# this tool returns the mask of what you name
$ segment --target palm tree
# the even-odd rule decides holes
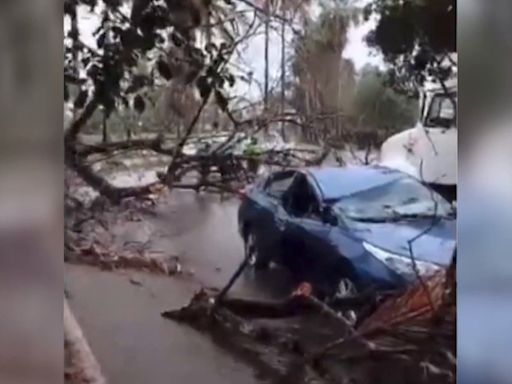
[[[303,21],[306,19],[309,12],[309,8],[311,4],[311,0],[280,0],[279,7],[282,18],[281,23],[280,37],[281,41],[281,85],[280,104],[281,114],[284,114],[285,102],[286,78],[286,23],[288,18],[292,23],[298,13]],[[281,122],[281,137],[286,141],[285,123]]]
[[[347,33],[350,22],[350,15],[345,8],[331,7],[323,10],[318,19],[305,26],[304,33],[295,40],[295,53],[293,65],[293,70],[298,80],[296,85],[295,96],[295,101],[307,116],[333,114],[330,118],[319,121],[314,132],[304,132],[313,141],[318,140],[317,134],[331,132],[334,124],[336,131],[343,122],[336,117],[347,113],[351,103],[352,94],[355,89],[355,81],[353,64],[348,60],[343,58],[342,54],[347,42]],[[321,127],[321,132],[317,131]]]
[[[265,35],[264,58],[265,62],[264,85],[264,108],[266,112],[268,106],[269,86],[269,48],[270,16],[270,9],[271,3],[270,5],[271,0],[265,0],[264,6],[265,14],[265,21],[264,25],[265,29]]]

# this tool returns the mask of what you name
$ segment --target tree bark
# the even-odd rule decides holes
[[[284,19],[281,23],[281,98],[280,102],[281,106],[281,115],[284,115],[285,105],[285,91],[286,69],[286,56],[285,58],[286,50],[285,43],[286,25]],[[283,120],[281,123],[281,135],[284,141],[286,141],[286,124]]]
[[[141,17],[145,9],[150,5],[151,1],[152,0],[134,0],[132,6],[130,17],[132,24],[136,26],[140,23]]]
[[[95,95],[93,95],[92,99],[89,101],[80,115],[77,119],[75,119],[65,134],[65,145],[73,145],[76,143],[77,137],[81,130],[93,115],[96,111],[99,106],[99,98]]]
[[[107,122],[107,116],[106,111],[103,111],[102,128],[102,140],[103,144],[106,144],[108,141]]]
[[[265,3],[265,35],[264,56],[265,62],[264,85],[264,109],[266,112],[268,108],[269,88],[269,55],[270,21],[270,6],[269,1],[271,0],[266,0]]]
[[[189,125],[186,131],[181,139],[175,147],[173,157],[167,169],[165,181],[168,186],[171,186],[174,181],[174,175],[176,171],[179,164],[179,160],[182,155],[182,151],[188,139],[192,133],[194,128],[199,120],[202,113],[210,98],[210,94],[208,94],[203,100],[196,113]]]

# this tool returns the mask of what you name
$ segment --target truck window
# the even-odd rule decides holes
[[[430,127],[438,127],[447,128],[456,127],[456,118],[457,96],[454,92],[449,94],[440,94],[434,95],[431,101],[425,121],[425,126]]]

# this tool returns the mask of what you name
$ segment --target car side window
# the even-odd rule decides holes
[[[265,192],[272,197],[280,199],[283,195],[289,188],[293,181],[296,174],[296,171],[285,171],[276,173],[270,176],[267,180],[264,187]]]
[[[300,218],[309,218],[317,220],[320,220],[320,206],[316,195],[312,187],[307,179],[303,174],[298,174],[290,188],[283,197],[283,207],[292,216]]]

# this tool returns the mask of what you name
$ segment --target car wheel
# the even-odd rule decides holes
[[[261,255],[258,248],[255,235],[249,230],[245,238],[245,256],[248,260],[248,264],[256,269],[267,269],[269,266],[269,262],[264,260]]]

